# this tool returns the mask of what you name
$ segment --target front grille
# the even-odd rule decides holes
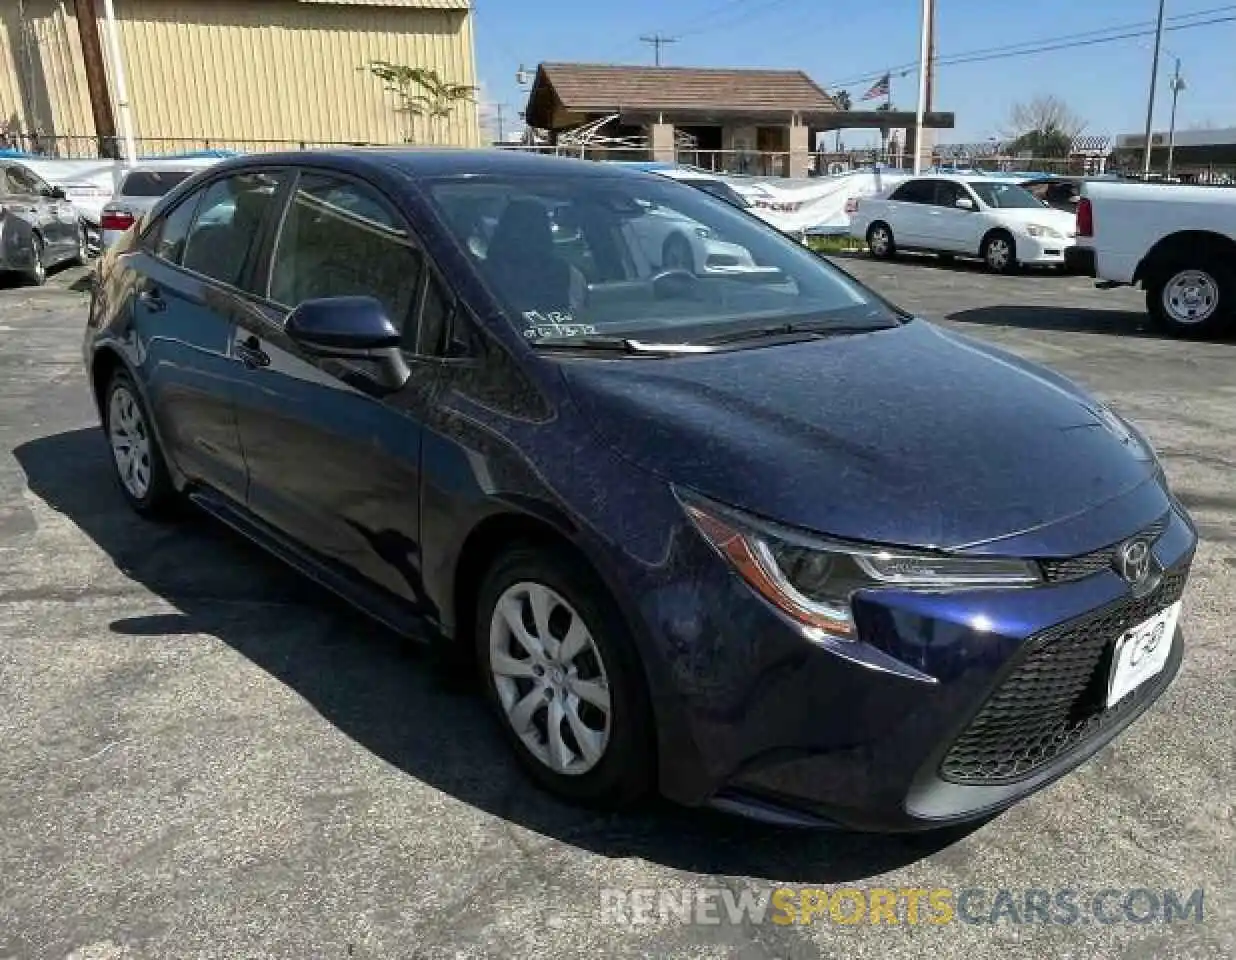
[[[1181,569],[1168,574],[1155,592],[1144,598],[1123,600],[1085,618],[1048,630],[1028,640],[1025,653],[951,747],[939,768],[942,778],[965,785],[1001,784],[1021,779],[1112,724],[1159,691],[1162,681],[1150,680],[1108,709],[1104,706],[1115,643],[1128,630],[1181,598],[1188,571]]]
[[[1040,565],[1045,581],[1049,583],[1056,583],[1080,580],[1106,570],[1115,569],[1116,556],[1119,545],[1113,545],[1086,555],[1064,559],[1041,560]],[[1163,534],[1167,527],[1169,517],[1165,516],[1136,535],[1153,543]]]

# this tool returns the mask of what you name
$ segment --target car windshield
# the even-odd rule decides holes
[[[655,176],[468,177],[432,179],[428,191],[444,222],[517,328],[532,342],[611,337],[679,344],[772,328],[793,332],[803,328],[843,331],[894,326],[900,319],[894,309],[813,253],[727,203],[693,187]]]
[[[1045,205],[1021,185],[991,181],[970,181],[969,185],[987,207],[999,209],[1014,209],[1041,208]]]
[[[160,197],[166,194],[175,186],[190,176],[192,171],[176,170],[170,171],[134,171],[126,176],[119,191],[122,196],[138,197]]]

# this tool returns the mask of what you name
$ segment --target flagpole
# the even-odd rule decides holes
[[[921,25],[918,100],[916,112],[916,126],[913,174],[917,176],[922,172],[922,142],[927,93],[928,74],[930,53],[929,44],[931,33],[932,11],[932,0],[922,0],[922,21]]]

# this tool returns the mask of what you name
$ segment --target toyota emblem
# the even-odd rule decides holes
[[[1134,539],[1124,544],[1119,551],[1117,561],[1117,571],[1130,585],[1136,585],[1145,581],[1151,573],[1151,552],[1149,543],[1143,539]]]

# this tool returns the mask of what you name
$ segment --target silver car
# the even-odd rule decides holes
[[[88,238],[76,208],[66,197],[62,188],[52,186],[19,161],[0,161],[0,272],[19,274],[28,284],[39,285],[44,284],[48,268],[66,262],[85,263],[88,255]]]
[[[124,173],[112,198],[103,208],[101,219],[101,245],[104,250],[109,248],[135,223],[140,220],[160,199],[181,182],[200,170],[218,161],[212,160],[154,161],[134,167]]]

